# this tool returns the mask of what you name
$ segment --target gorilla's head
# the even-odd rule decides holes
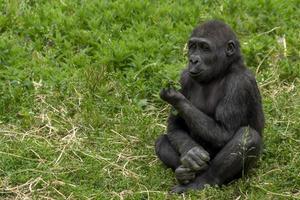
[[[220,76],[225,73],[228,68],[235,62],[241,59],[241,55],[240,50],[239,43],[236,36],[230,27],[224,23],[220,21],[213,20],[200,25],[194,29],[188,42],[188,53],[189,63],[188,67],[190,76],[195,80],[199,82],[208,82],[216,77]]]

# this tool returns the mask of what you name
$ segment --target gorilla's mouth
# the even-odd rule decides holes
[[[202,72],[203,74],[203,71],[191,72],[190,70],[189,75],[192,77],[196,77],[199,76]]]

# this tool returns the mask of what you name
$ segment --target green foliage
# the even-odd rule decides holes
[[[278,1],[243,1],[237,0],[215,1],[158,1],[56,0],[52,1],[40,0],[0,0],[0,188],[0,199],[43,199],[47,197],[57,199],[181,199],[181,196],[174,196],[167,193],[169,189],[175,182],[172,172],[161,165],[154,154],[153,144],[158,135],[165,131],[166,118],[170,108],[158,98],[160,89],[167,86],[178,87],[179,75],[186,63],[186,41],[195,25],[209,19],[222,19],[232,26],[239,37],[245,61],[256,76],[262,93],[265,113],[267,122],[264,135],[265,141],[265,150],[257,168],[247,176],[222,188],[208,188],[201,192],[195,191],[185,195],[186,199],[300,199],[299,157],[300,81],[300,51],[299,34],[300,2],[296,0]]]

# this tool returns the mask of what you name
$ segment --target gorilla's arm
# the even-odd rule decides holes
[[[183,119],[179,116],[171,113],[169,116],[168,121],[167,132],[168,138],[170,141],[173,147],[182,155],[189,151],[192,148],[196,146],[199,146],[190,136],[187,131],[187,128],[185,124]]]
[[[168,120],[167,136],[173,148],[179,153],[181,165],[175,170],[176,178],[181,182],[189,182],[192,176],[192,180],[195,175],[194,171],[198,171],[206,168],[208,165],[207,163],[210,159],[209,153],[192,138],[187,131],[187,127],[183,119],[179,116],[171,113]]]
[[[199,137],[205,141],[211,144],[216,147],[221,147],[228,142],[233,135],[233,132],[228,132],[230,131],[226,130],[224,126],[218,122],[217,122],[198,109],[186,99],[179,102],[177,103],[175,107],[183,118],[185,119],[187,125],[190,129],[192,134]]]
[[[172,89],[166,89],[161,92],[162,99],[166,101],[176,108],[180,115],[184,120],[190,131],[192,135],[199,137],[203,140],[209,143],[213,146],[217,148],[222,147],[230,140],[237,129],[247,123],[247,104],[249,95],[247,95],[248,89],[243,87],[245,80],[240,80],[241,82],[236,83],[230,84],[230,88],[225,96],[219,104],[216,109],[216,120],[210,117],[200,110],[196,108],[193,104],[180,93]],[[234,80],[236,82],[239,80]]]

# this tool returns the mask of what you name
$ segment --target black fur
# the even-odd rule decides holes
[[[240,49],[240,45],[234,33],[229,26],[219,21],[209,21],[195,28],[189,40],[189,62],[187,67],[181,75],[181,90],[177,91],[170,88],[161,90],[160,97],[170,104],[178,111],[177,115],[171,113],[168,120],[167,133],[159,138],[156,143],[156,154],[165,165],[173,169],[180,184],[174,187],[172,192],[180,193],[190,189],[202,189],[205,184],[214,185],[221,185],[241,176],[258,157],[262,147],[262,133],[264,125],[264,117],[261,102],[261,97],[254,77],[244,64]]]

